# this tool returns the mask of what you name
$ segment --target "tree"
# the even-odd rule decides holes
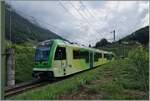
[[[100,40],[100,41],[96,43],[95,47],[98,48],[96,47],[101,47],[105,46],[110,42],[106,41],[108,40],[104,38]]]

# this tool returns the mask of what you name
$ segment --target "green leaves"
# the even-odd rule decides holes
[[[146,92],[147,92],[149,87],[148,83],[149,84],[148,80],[149,72],[149,65],[148,67],[149,59],[148,52],[143,46],[139,46],[139,47],[131,51],[128,56],[129,58],[129,62],[133,63],[135,66],[136,67],[132,67],[132,72],[134,76],[134,78],[135,78],[141,82],[141,89],[142,89]]]
[[[16,71],[15,73],[16,83],[24,82],[27,81],[32,80],[32,70],[34,66],[34,57],[35,49],[31,48],[32,47],[27,47],[16,45],[15,46],[15,67]]]

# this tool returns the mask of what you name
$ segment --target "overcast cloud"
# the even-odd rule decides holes
[[[71,41],[80,43],[81,44],[89,45],[90,44],[95,45],[96,42],[103,38],[110,40],[108,41],[112,41],[113,37],[113,33],[109,33],[114,30],[116,31],[116,38],[117,40],[127,35],[132,33],[134,31],[147,25],[149,25],[149,1],[12,1],[7,3],[11,4],[13,9],[27,18],[54,32],[63,37]],[[33,15],[34,19],[31,17]],[[36,19],[36,21],[33,20]]]

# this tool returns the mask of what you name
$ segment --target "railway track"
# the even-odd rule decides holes
[[[44,86],[50,83],[50,81],[29,81],[31,82],[27,82],[16,85],[12,87],[6,87],[5,90],[5,95],[4,96],[5,98],[13,96],[24,92],[28,90],[29,90],[43,86]]]
[[[4,97],[7,98],[12,96],[17,95],[26,91],[37,88],[43,86],[44,86],[48,84],[56,83],[56,82],[64,80],[69,78],[73,76],[74,75],[79,74],[83,72],[88,71],[92,69],[94,69],[100,66],[95,66],[97,67],[93,68],[82,71],[76,73],[63,77],[56,78],[51,81],[38,81],[40,80],[36,81],[31,81],[15,85],[16,86],[10,87],[5,87],[5,93]]]

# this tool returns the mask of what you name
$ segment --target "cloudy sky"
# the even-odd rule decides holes
[[[116,40],[117,40],[133,32],[134,31],[147,25],[149,25],[149,1],[12,1],[8,1],[8,3],[13,6],[11,7],[14,9],[19,13],[28,19],[32,20],[32,22],[36,23],[42,26],[43,27],[48,29],[69,40],[73,42],[77,42],[81,44],[89,45],[90,44],[95,45],[96,42],[103,38],[110,40],[108,41],[112,41],[113,37],[112,31],[115,30],[116,32]]]

